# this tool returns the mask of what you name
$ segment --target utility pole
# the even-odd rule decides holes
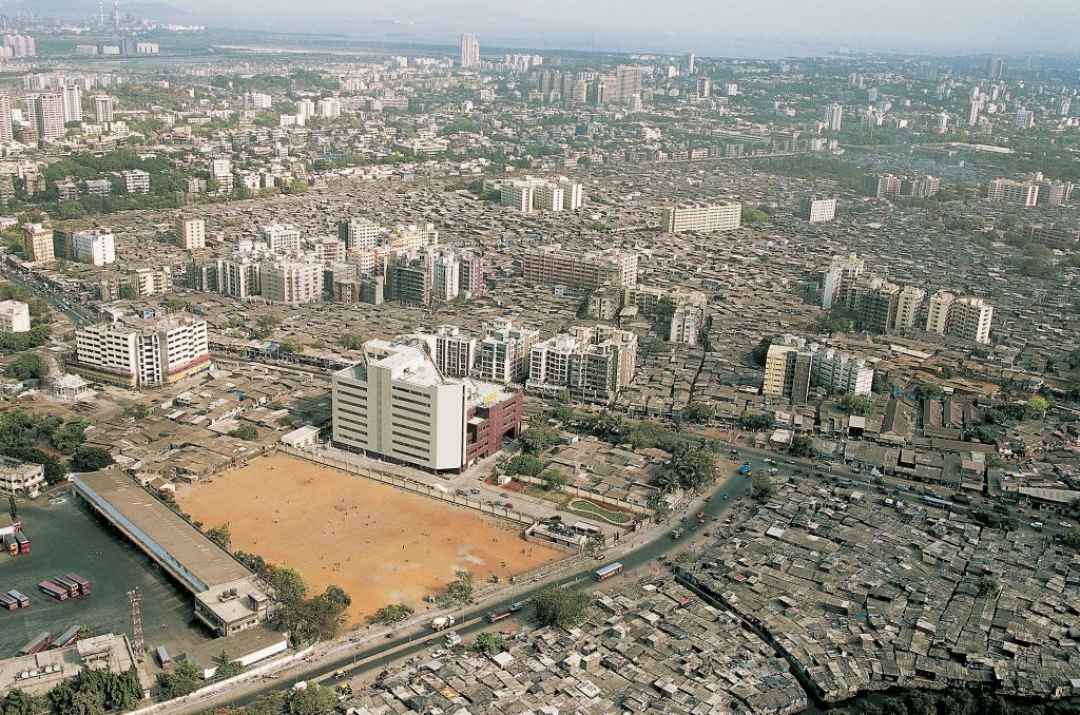
[[[145,655],[145,647],[141,617],[141,597],[138,586],[127,592],[132,611],[133,643],[133,649],[135,660],[139,662],[143,662]]]

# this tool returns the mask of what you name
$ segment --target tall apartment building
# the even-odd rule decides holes
[[[559,176],[552,180],[530,177],[504,182],[500,188],[500,203],[505,206],[510,206],[523,213],[531,213],[535,211],[550,211],[579,210],[583,204],[583,186],[563,176]]]
[[[12,106],[10,94],[4,93],[0,93],[0,143],[10,142],[14,140]]]
[[[171,315],[144,320],[127,316],[114,316],[113,322],[93,325],[76,330],[76,354],[72,369],[95,380],[132,387],[149,387],[172,383],[207,370],[210,366],[206,322],[189,316]]]
[[[321,262],[284,259],[263,262],[260,272],[261,295],[268,301],[296,305],[322,301],[323,294],[324,267]]]
[[[900,290],[897,300],[897,305],[892,328],[901,332],[908,330],[914,327],[926,295],[925,291],[913,286],[905,286]]]
[[[805,197],[800,204],[800,218],[811,223],[817,223],[828,222],[834,220],[836,214],[837,202],[837,198],[829,198]]]
[[[940,189],[941,182],[939,177],[928,175],[923,176],[909,177],[902,177],[899,195],[901,196],[919,198],[928,198],[938,193]]]
[[[864,177],[863,186],[865,195],[877,198],[892,198],[900,195],[902,184],[901,178],[892,174],[872,174]]]
[[[345,245],[346,249],[351,251],[362,250],[373,250],[379,245],[380,237],[384,234],[384,229],[376,223],[364,218],[355,217],[341,221],[338,225],[339,238]]]
[[[148,172],[136,169],[123,171],[122,174],[125,184],[125,189],[128,194],[145,194],[149,193],[151,186],[150,176]]]
[[[177,238],[177,245],[183,249],[188,250],[196,250],[205,248],[206,243],[205,238],[205,221],[202,219],[186,218],[180,218],[177,222],[176,230]]]
[[[1039,200],[1040,182],[1034,179],[1030,179],[1023,181],[1018,181],[1002,178],[998,178],[987,183],[986,190],[986,196],[990,201],[1011,204],[1026,207],[1033,207],[1037,205]]]
[[[446,249],[428,249],[425,259],[431,274],[431,300],[437,303],[452,301],[459,297],[461,291],[460,286],[461,271],[460,260],[454,251]]]
[[[665,208],[663,219],[664,230],[670,233],[676,233],[689,231],[702,232],[724,231],[738,229],[741,224],[741,203],[732,202],[719,204],[688,204]]]
[[[411,344],[373,340],[364,345],[365,362],[335,373],[332,378],[332,420],[334,445],[339,448],[359,452],[435,472],[457,472],[466,466],[497,452],[506,437],[516,435],[520,429],[522,397],[520,393],[507,391],[496,385],[478,383],[466,378],[450,378],[441,373],[425,349]]]
[[[833,103],[824,107],[823,114],[823,122],[828,130],[834,132],[838,132],[842,130],[843,108],[839,103]]]
[[[522,257],[523,272],[526,282],[536,285],[559,285],[587,290],[595,290],[605,286],[622,287],[633,287],[637,285],[638,253],[613,249],[602,252],[576,252],[563,250],[560,243],[528,250]]]
[[[963,339],[983,344],[990,344],[990,333],[994,310],[992,306],[980,298],[966,297],[957,299],[953,302],[949,311],[947,334]]]
[[[173,284],[171,270],[167,265],[157,268],[140,268],[130,272],[126,277],[126,284],[129,288],[133,296],[144,297],[168,293],[172,288]]]
[[[795,403],[801,404],[806,402],[809,394],[813,355],[805,345],[801,346],[793,342],[772,342],[767,353],[762,395],[775,398],[786,398]]]
[[[465,252],[460,255],[459,262],[460,270],[459,281],[460,291],[471,298],[483,296],[486,292],[486,288],[484,276],[485,268],[484,256],[475,253]]]
[[[113,234],[99,229],[75,232],[72,236],[72,244],[73,258],[77,261],[98,266],[108,265],[115,261],[115,242]]]
[[[477,340],[464,334],[455,326],[444,325],[438,327],[433,335],[434,345],[433,357],[436,365],[442,374],[448,377],[464,378],[470,376],[475,361]]]
[[[501,384],[524,382],[528,375],[530,349],[539,339],[539,331],[515,326],[510,320],[498,319],[491,325],[485,326],[485,334],[478,344],[473,371],[473,378]]]
[[[217,291],[223,295],[244,299],[260,295],[262,291],[262,264],[253,258],[239,256],[218,261],[217,266]]]
[[[59,93],[51,92],[27,96],[26,101],[26,118],[34,132],[36,139],[40,142],[52,142],[65,137],[63,96]]]
[[[301,235],[299,230],[292,225],[277,223],[272,223],[262,228],[262,239],[272,253],[282,255],[299,255],[301,247]]]
[[[98,124],[110,123],[115,121],[115,102],[114,98],[108,95],[96,95],[94,98],[95,119]]]
[[[83,118],[82,101],[82,88],[77,84],[69,84],[62,89],[62,102],[64,118],[64,122],[81,122]]]
[[[606,326],[591,327],[574,327],[567,333],[557,335],[548,340],[533,345],[530,351],[528,389],[545,394],[566,394],[572,399],[590,402],[610,403],[619,391],[631,383],[636,365],[637,337],[634,333]]]
[[[417,258],[410,258],[406,255],[399,255],[388,265],[387,299],[411,305],[430,305],[432,301],[432,286],[433,276],[431,268],[427,262]]]
[[[17,333],[28,332],[31,328],[31,322],[28,305],[24,302],[13,300],[0,301],[0,333]]]
[[[463,68],[477,68],[481,65],[479,43],[475,35],[469,33],[461,34],[460,42],[459,65]]]
[[[767,355],[762,394],[775,398],[785,398],[794,403],[806,403],[811,386],[818,387],[829,393],[867,395],[872,391],[874,371],[864,360],[831,348],[826,348],[793,335],[786,335],[771,344]]]
[[[822,300],[822,308],[828,310],[832,308],[834,302],[839,298],[841,289],[845,283],[850,284],[863,274],[865,267],[865,261],[853,253],[846,256],[833,256],[829,268],[825,271],[822,282],[821,296]]]
[[[29,223],[23,225],[24,233],[24,244],[29,261],[40,264],[46,264],[55,260],[54,237],[54,230],[39,223]]]
[[[638,65],[618,65],[614,77],[604,84],[603,104],[629,105],[636,96],[640,101],[642,89],[642,76],[643,68]]]

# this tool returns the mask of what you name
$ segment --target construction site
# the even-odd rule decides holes
[[[299,571],[313,592],[321,592],[328,584],[338,585],[351,596],[350,624],[358,624],[382,606],[400,602],[420,611],[463,569],[472,573],[477,584],[495,583],[565,557],[567,552],[521,539],[520,527],[470,510],[279,453],[251,461],[247,466],[178,490],[177,499],[181,509],[208,528],[228,525],[233,549],[259,555],[271,563],[287,565]]]

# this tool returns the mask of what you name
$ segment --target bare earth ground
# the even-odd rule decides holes
[[[352,597],[349,622],[356,624],[385,604],[401,602],[422,611],[424,596],[439,590],[454,578],[458,568],[471,571],[480,585],[493,574],[503,579],[565,556],[562,552],[522,540],[516,530],[477,513],[281,454],[255,459],[247,466],[182,490],[176,496],[182,509],[208,528],[228,523],[234,549],[257,554],[270,562],[287,564],[300,572],[314,594],[336,583]]]

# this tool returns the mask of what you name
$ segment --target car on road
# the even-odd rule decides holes
[[[480,493],[480,489],[478,488],[471,488],[469,491],[470,494],[475,495]]]
[[[1062,528],[1069,529],[1073,528],[1073,524],[1069,523],[1071,522],[1062,521],[1058,523]]]
[[[1044,526],[1043,522],[1035,521],[1030,524],[1031,528],[1035,529],[1036,530],[1041,530]]]
[[[513,613],[519,611],[524,607],[525,603],[524,601],[513,602],[509,607],[509,611]]]
[[[513,509],[514,507],[513,503],[512,503],[508,501],[502,504],[503,507],[507,509]]]

